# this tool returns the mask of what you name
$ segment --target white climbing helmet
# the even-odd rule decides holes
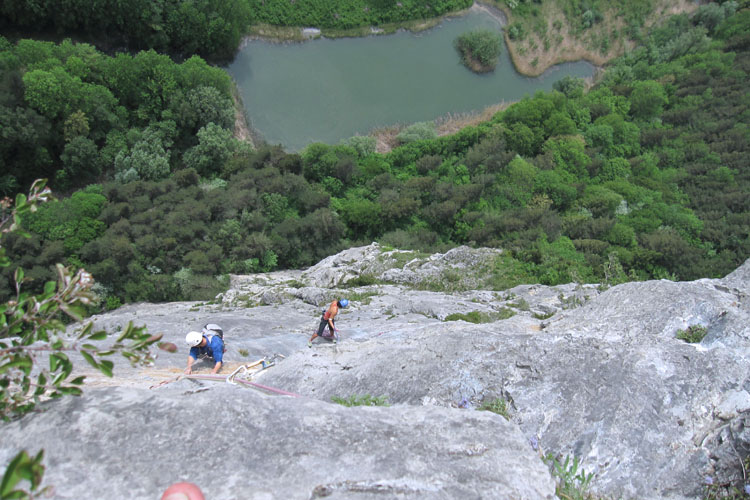
[[[201,333],[196,331],[190,331],[186,336],[186,342],[189,347],[195,347],[201,343],[203,337]]]

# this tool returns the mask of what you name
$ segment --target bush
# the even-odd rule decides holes
[[[707,328],[703,326],[699,325],[693,325],[684,330],[678,330],[676,336],[679,339],[689,343],[697,343],[701,342],[707,333]]]
[[[376,144],[377,142],[375,138],[370,136],[362,136],[356,135],[342,141],[342,144],[354,148],[361,159],[375,153],[376,149]]]
[[[497,398],[493,400],[484,401],[478,409],[481,411],[490,411],[497,414],[502,416],[508,420],[509,420],[510,416],[508,412],[507,405],[506,401],[501,398]]]
[[[347,398],[344,398],[336,396],[332,396],[331,400],[338,404],[349,407],[356,406],[390,406],[387,400],[387,396],[374,397],[368,394],[366,395],[358,396],[355,394]]]
[[[421,140],[435,139],[437,136],[437,132],[434,123],[430,122],[416,122],[400,132],[397,136],[398,141],[402,144],[405,144]]]

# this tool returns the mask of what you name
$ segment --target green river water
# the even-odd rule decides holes
[[[476,28],[501,29],[500,21],[486,12],[472,9],[467,15],[444,20],[439,26],[419,33],[401,32],[392,35],[337,39],[318,39],[302,43],[276,43],[254,40],[245,44],[227,70],[237,83],[252,128],[270,144],[281,144],[287,151],[299,151],[312,141],[333,144],[357,134],[365,135],[376,127],[432,120],[447,114],[477,111],[496,103],[518,100],[539,90],[550,90],[554,82],[565,76],[588,77],[593,75],[595,68],[587,62],[565,63],[552,68],[537,78],[525,77],[516,72],[505,47],[495,72],[481,75],[473,73],[462,65],[452,42],[461,34]]]

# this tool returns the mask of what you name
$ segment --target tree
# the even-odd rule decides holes
[[[173,99],[170,107],[177,113],[181,128],[193,134],[210,123],[215,124],[222,128],[229,129],[234,125],[234,107],[230,97],[222,93],[215,87],[202,85],[188,91],[184,99]]]
[[[645,120],[661,115],[665,106],[668,102],[667,94],[662,85],[654,81],[640,81],[635,84],[630,97],[631,105],[631,113],[638,118]]]
[[[88,179],[95,178],[101,171],[99,155],[98,149],[93,141],[83,136],[77,136],[65,145],[61,158],[65,170],[58,171],[58,181],[63,181],[62,184],[68,185],[78,178]]]
[[[161,137],[156,131],[147,129],[142,136],[134,145],[130,151],[124,150],[120,151],[115,158],[115,178],[120,182],[126,183],[138,180],[155,180],[167,177],[170,171],[169,159],[170,153],[166,151]]]
[[[205,177],[209,177],[213,174],[220,172],[222,167],[230,156],[235,146],[231,131],[223,128],[214,123],[209,123],[199,130],[197,134],[200,143],[184,153],[183,160],[186,167],[195,169],[199,174]]]
[[[604,180],[626,179],[630,177],[631,173],[631,168],[629,163],[626,159],[619,157],[615,157],[606,160],[601,170],[600,177]]]
[[[569,98],[575,98],[583,96],[583,91],[585,87],[585,83],[583,79],[574,77],[568,75],[553,83],[553,89],[562,93]]]

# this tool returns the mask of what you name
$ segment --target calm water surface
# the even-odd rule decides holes
[[[524,77],[516,72],[505,49],[494,72],[482,75],[474,74],[463,66],[453,45],[455,38],[467,31],[479,28],[501,30],[500,21],[484,12],[472,10],[464,16],[446,20],[437,27],[417,34],[403,32],[392,35],[339,39],[320,39],[303,43],[282,44],[253,40],[244,46],[227,70],[237,83],[252,126],[269,143],[283,145],[286,150],[297,151],[312,142],[334,143],[357,134],[364,135],[378,127],[432,120],[446,114],[476,111],[500,102],[517,100],[538,90],[549,90],[556,81],[564,76],[591,77],[595,67],[585,62],[567,63],[556,66],[537,78]]]

